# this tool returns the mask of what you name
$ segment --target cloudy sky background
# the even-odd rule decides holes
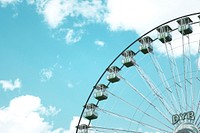
[[[100,75],[106,67],[114,58],[120,52],[129,44],[143,34],[158,25],[176,17],[196,12],[199,12],[200,0],[162,0],[164,1],[156,0],[110,0],[106,1],[96,0],[23,0],[0,0],[0,58],[1,62],[0,69],[0,129],[1,133],[11,133],[15,132],[26,133],[51,133],[74,133],[74,126],[76,125],[84,103],[92,87]]]

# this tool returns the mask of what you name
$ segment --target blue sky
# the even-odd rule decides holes
[[[0,127],[1,131],[12,133],[8,129],[13,126],[13,123],[18,126],[14,128],[17,132],[26,124],[22,121],[27,115],[31,118],[26,120],[30,127],[29,129],[24,129],[24,132],[36,132],[41,133],[50,131],[54,133],[72,133],[75,131],[69,126],[75,124],[71,121],[77,119],[81,112],[86,99],[98,78],[111,61],[129,44],[142,34],[155,26],[172,18],[189,13],[198,12],[198,8],[186,10],[183,5],[192,5],[199,4],[199,0],[194,0],[194,2],[181,1],[183,6],[179,11],[171,15],[172,12],[176,11],[176,7],[180,2],[174,3],[172,10],[164,9],[165,5],[169,4],[169,1],[161,3],[157,0],[151,3],[146,0],[139,2],[128,0],[112,0],[104,1],[88,0],[84,1],[72,0],[51,0],[47,1],[41,0],[29,0],[25,1],[21,0],[0,0],[0,58],[1,62],[0,69],[0,117],[0,122],[5,121]],[[30,123],[39,124],[35,128]],[[3,118],[8,115],[10,119]],[[17,115],[21,112],[21,118]],[[162,11],[158,12],[163,7]],[[6,129],[5,125],[9,126]],[[32,121],[33,117],[35,121]]]

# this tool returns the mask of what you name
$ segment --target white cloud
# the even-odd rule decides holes
[[[43,106],[40,98],[38,97],[33,96],[29,95],[27,95],[23,96],[17,97],[11,100],[9,105],[8,107],[0,108],[0,131],[3,133],[75,133],[76,131],[76,127],[80,118],[81,117],[75,116],[74,116],[69,126],[69,129],[65,130],[67,129],[61,128],[53,129],[53,125],[48,122],[46,122],[42,115],[46,114],[47,116],[52,115],[50,116],[54,116],[55,112],[59,112],[56,108],[52,106],[46,107]],[[80,125],[83,124],[87,124],[90,122],[89,121],[83,118],[82,119]],[[90,131],[87,133],[95,133],[91,131]],[[43,113],[46,112],[46,111],[49,113]],[[48,110],[49,110],[51,111],[47,111]]]
[[[200,0],[175,0],[177,1],[171,0],[164,1],[156,0],[149,1],[147,0],[141,0],[137,1],[131,0],[110,0],[106,2],[102,0],[87,0],[83,1],[75,0],[27,0],[27,4],[36,4],[38,13],[43,14],[45,20],[51,28],[56,28],[60,25],[63,24],[67,17],[83,17],[85,21],[75,22],[75,26],[77,23],[85,26],[85,22],[101,22],[105,21],[109,25],[112,30],[136,30],[139,35],[166,21],[179,16],[195,12],[199,12],[199,7],[195,6],[200,4]],[[7,3],[9,4],[22,1],[23,0],[0,0],[0,3]]]
[[[47,1],[43,0],[43,2],[37,2],[38,12],[44,15],[45,21],[48,23],[51,28],[56,28],[63,23],[63,22],[66,18],[70,16],[73,17],[78,17],[80,16],[87,19],[84,20],[97,22],[103,20],[104,10],[105,10],[105,6],[102,5],[102,1],[95,1],[97,0],[87,1],[69,0],[53,0]]]
[[[148,1],[150,0],[141,0],[137,1],[131,0],[109,0],[107,5],[108,11],[109,12],[106,17],[105,20],[108,24],[112,30],[134,30],[138,32],[136,33],[142,34],[148,31],[158,25],[176,17],[182,16],[190,13],[199,12],[199,10],[198,6],[195,6],[200,4],[200,0],[190,0],[192,1],[184,0],[165,0],[167,1],[154,0]]]
[[[66,35],[65,39],[67,44],[70,44],[75,43],[79,41],[80,41],[81,37],[83,33],[83,31],[80,31],[76,32],[72,29],[68,29],[67,35]]]
[[[96,45],[103,47],[105,44],[103,41],[97,40],[95,42]]]
[[[140,35],[146,32],[162,23],[174,18],[187,14],[200,11],[197,5],[200,5],[200,0],[190,0],[192,1],[184,0],[179,0],[175,1],[171,0],[165,1],[154,0],[150,1],[146,0],[135,1],[131,0],[110,0],[106,2],[94,0],[90,1],[88,0],[84,1],[72,0],[53,0],[47,1],[43,0],[43,2],[37,2],[39,13],[44,15],[45,20],[51,28],[57,28],[58,26],[63,24],[68,17],[76,18],[79,17],[82,21],[74,23],[74,26],[82,27],[82,24],[86,25],[87,22],[100,22],[98,23],[105,22],[109,26],[111,30],[134,30]],[[65,37],[66,43],[75,43],[80,41],[82,32],[76,32],[72,29],[70,29]]]
[[[1,84],[3,89],[6,91],[7,90],[11,90],[12,91],[16,89],[21,88],[21,81],[17,78],[14,82],[11,80],[7,81],[9,80],[0,80],[0,84]]]
[[[43,68],[40,73],[41,81],[41,82],[45,82],[49,80],[53,77],[53,70],[49,68]]]
[[[49,25],[51,28],[55,28],[60,24],[61,24],[65,17],[66,16],[67,16],[71,13],[72,9],[73,1],[56,0],[52,0],[48,1],[45,5],[42,13],[43,13],[45,20]]]
[[[126,30],[139,30],[143,29],[144,26],[143,23],[148,22],[148,25],[151,25],[149,20],[152,18],[153,18],[156,8],[154,8],[153,1],[143,0],[138,1],[128,0],[110,0],[107,5],[108,11],[109,12],[105,20],[109,25],[112,30],[121,30],[119,29]],[[145,29],[146,31],[146,28]]]
[[[24,96],[17,97],[11,100],[9,106],[7,107],[0,108],[0,131],[3,133],[75,133],[77,124],[79,120],[80,117],[76,116],[74,116],[69,126],[69,129],[67,130],[63,128],[60,128],[54,129],[53,125],[49,122],[45,121],[46,120],[42,117],[43,115],[48,116],[54,116],[56,115],[61,111],[52,106],[46,107],[42,105],[40,97],[36,97],[31,95],[26,95]],[[88,124],[88,120],[87,120],[83,118],[80,124]],[[93,132],[88,132],[91,133]]]
[[[0,131],[3,133],[48,133],[56,133],[57,128],[54,132],[53,129],[53,125],[47,122],[45,122],[44,118],[42,118],[39,111],[40,111],[40,108],[45,108],[41,103],[41,99],[38,97],[33,96],[29,95],[25,95],[27,96],[22,96],[15,98],[14,99],[10,101],[10,103],[8,107],[2,108],[0,110]]]
[[[9,4],[15,4],[21,2],[23,0],[0,0],[0,5],[3,7],[7,6]]]

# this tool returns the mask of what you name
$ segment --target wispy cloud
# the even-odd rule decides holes
[[[74,85],[72,83],[68,83],[67,86],[69,88],[74,88]]]
[[[15,4],[23,1],[21,0],[0,0],[0,5],[3,7],[5,7],[9,4]]]
[[[14,132],[27,133],[54,133],[60,129],[53,130],[53,125],[48,122],[45,121],[43,117],[41,117],[40,112],[41,108],[43,108],[46,110],[54,110],[51,112],[51,111],[47,113],[53,113],[54,113],[56,109],[53,109],[56,107],[48,108],[44,107],[41,102],[41,99],[38,97],[33,96],[29,95],[27,95],[23,96],[17,97],[10,101],[10,103],[8,107],[2,108],[0,110],[0,124],[1,122],[0,131],[3,133],[10,133]]]
[[[64,20],[68,17],[77,17],[82,16],[86,21],[90,21],[95,22],[103,21],[103,17],[105,9],[105,6],[103,6],[102,1],[98,1],[94,0],[90,1],[88,0],[84,1],[72,0],[51,0],[47,2],[39,2],[43,5],[42,6],[36,2],[39,12],[40,13],[44,15],[45,20],[51,28],[56,28],[63,23]]]
[[[99,46],[103,47],[105,44],[103,41],[98,40],[97,39],[94,43]]]
[[[40,73],[40,76],[41,82],[45,82],[49,80],[53,77],[53,70],[50,68],[43,68]]]
[[[53,78],[54,76],[55,71],[63,68],[63,66],[58,63],[56,63],[51,66],[46,68],[42,68],[40,71],[39,76],[40,74],[40,81],[42,82],[46,82]],[[58,60],[60,56],[58,55],[56,57]]]
[[[54,116],[58,114],[61,110],[62,109],[55,109],[57,108],[53,106],[45,107],[43,107],[43,106],[39,108],[39,113],[46,116]]]
[[[6,91],[7,90],[11,90],[12,91],[16,89],[21,88],[21,81],[17,78],[14,82],[11,80],[0,80],[0,84],[1,84],[3,89]]]
[[[68,29],[67,32],[65,39],[67,44],[72,44],[77,42],[80,41],[81,37],[82,37],[83,31],[81,30],[76,32],[72,29]]]

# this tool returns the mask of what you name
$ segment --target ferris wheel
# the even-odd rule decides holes
[[[182,16],[169,21],[158,26],[141,36],[124,49],[109,65],[97,81],[87,99],[84,106],[78,123],[76,129],[76,133],[124,133],[128,132],[137,133],[150,132],[173,133],[200,133],[200,13],[194,13],[188,15]],[[82,123],[86,118],[89,122]]]

